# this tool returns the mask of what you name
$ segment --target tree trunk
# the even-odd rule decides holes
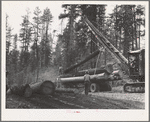
[[[115,31],[116,43],[116,47],[118,50],[117,40],[118,42],[117,31],[118,24],[117,21],[117,4],[116,6],[116,27]]]
[[[84,76],[80,76],[78,77],[72,77],[64,78],[60,78],[59,82],[62,83],[83,83],[84,81]],[[108,73],[100,73],[102,74],[90,75],[90,79],[91,81],[94,80],[94,81],[97,80],[101,80],[103,83],[104,80],[108,80],[109,78],[109,77]]]
[[[24,84],[26,85],[16,86],[12,86],[9,90],[8,88],[7,94],[12,94],[10,93],[15,94],[20,96],[29,97],[32,95],[32,90],[30,86],[28,85],[30,84]]]
[[[74,90],[70,89],[62,88],[58,88],[54,91],[57,93],[74,93]]]
[[[111,74],[113,71],[113,67],[110,63],[109,65],[101,67],[101,68],[88,69],[90,75],[98,74],[102,73],[106,73]],[[81,72],[80,70],[76,76],[81,76],[85,75],[85,71],[88,71],[86,70],[82,70]]]
[[[31,90],[32,88],[33,93],[36,93],[48,95],[52,95],[53,94],[55,90],[55,86],[54,83],[48,80],[46,81],[38,82],[31,84],[30,83]]]
[[[135,34],[134,32],[135,36],[134,34],[135,38],[135,50],[137,50],[137,24],[135,16],[136,16],[135,11],[134,14],[134,30]]]
[[[140,23],[139,26],[139,48],[137,49],[140,49]]]
[[[39,63],[38,50],[38,43],[37,45],[38,41],[38,30],[39,24],[37,24],[37,33],[36,46],[36,52],[37,56],[36,54],[37,58],[36,64],[37,68],[37,77],[36,82],[38,82],[39,69]]]

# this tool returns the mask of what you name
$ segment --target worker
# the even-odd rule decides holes
[[[90,80],[90,76],[88,71],[85,71],[84,79],[85,91],[85,95],[88,95],[90,84],[91,83]]]
[[[59,67],[59,75],[62,75],[63,73],[63,69],[61,65]]]

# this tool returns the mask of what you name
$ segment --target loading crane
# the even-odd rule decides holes
[[[129,69],[130,75],[131,80],[132,78],[132,82],[128,83],[125,84],[123,88],[125,92],[145,92],[145,84],[144,80],[145,76],[145,65],[141,65],[145,63],[145,50],[133,51],[129,52],[128,55],[130,57],[131,55],[136,57],[134,61],[136,61],[136,63],[134,63],[135,67],[131,66],[131,61],[128,61],[129,58],[128,59],[124,57],[122,53],[112,45],[108,39],[90,22],[86,16],[84,16],[84,21],[85,23],[93,34],[94,34],[97,39],[110,54],[116,59],[117,63],[119,63],[125,68]],[[119,76],[120,78],[122,77],[122,73],[120,71],[108,72],[111,71],[106,69],[109,69],[105,67],[105,68],[99,70],[101,71],[97,74],[94,74],[93,72],[90,74],[92,78],[91,91],[95,92],[96,91],[103,88],[108,91],[111,90],[111,87],[108,82],[116,78],[113,76]],[[78,67],[96,56],[100,53],[100,50],[98,50],[91,54],[83,60],[78,63],[75,64],[64,70],[64,73],[68,73],[72,70]],[[79,83],[83,82],[83,76],[79,76],[77,75],[76,77],[72,76],[68,77],[69,78],[63,77],[63,76],[59,78],[59,81],[65,84]],[[137,70],[132,70],[135,69]],[[135,72],[137,73],[134,73]]]

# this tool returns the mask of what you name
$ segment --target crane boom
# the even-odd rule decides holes
[[[117,60],[118,60],[122,63],[126,64],[128,67],[128,60],[124,57],[122,53],[119,53],[121,52],[117,50],[110,42],[96,27],[86,18],[88,17],[84,17],[84,21],[85,23],[95,36],[97,39],[107,50],[109,52],[115,56]]]
[[[104,35],[90,22],[87,17],[84,17],[84,21],[85,23],[91,31],[95,36],[99,42],[104,46],[102,47],[105,47],[107,51],[111,54],[112,54],[112,56],[116,59],[117,63],[121,63],[128,67],[128,60],[124,57],[122,53],[116,49]],[[88,61],[94,57],[99,54],[100,51],[98,50],[96,51],[95,52],[91,54],[83,60],[78,63],[75,64],[64,70],[64,73],[67,73],[72,70],[79,66]]]

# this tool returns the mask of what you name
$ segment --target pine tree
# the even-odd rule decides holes
[[[63,42],[62,41],[63,37],[60,33],[60,35],[58,35],[58,38],[55,50],[56,59],[55,60],[55,64],[59,65],[60,66],[63,62]]]
[[[77,5],[72,5],[66,4],[62,5],[63,9],[64,7],[67,13],[63,14],[60,14],[59,19],[68,18],[69,18],[67,26],[63,34],[65,43],[64,45],[65,47],[64,53],[66,54],[64,54],[66,58],[65,59],[67,63],[66,62],[64,67],[66,67],[66,68],[70,66],[74,63],[74,57],[76,56],[73,56],[74,52],[73,54],[74,50],[75,42],[75,37],[74,33],[75,33],[74,29],[75,19],[76,18],[78,14],[76,13],[76,9]],[[69,33],[69,37],[68,35]]]
[[[37,73],[37,77],[36,81],[38,81],[39,69],[39,46],[38,45],[39,41],[40,37],[39,39],[40,35],[41,23],[41,9],[40,11],[39,7],[36,7],[34,11],[34,15],[35,15],[33,18],[35,24],[32,25],[34,25],[35,33],[34,41],[33,48],[35,52],[36,61]]]
[[[68,58],[68,57],[70,58],[66,61],[68,65],[65,66],[66,68],[73,64],[79,62],[77,61],[82,60],[82,58],[88,54],[93,52],[97,49],[97,45],[94,44],[98,42],[97,41],[94,35],[90,32],[88,32],[88,28],[87,27],[84,23],[83,16],[87,16],[88,18],[97,28],[102,29],[104,25],[105,13],[105,5],[73,5],[75,6],[68,5],[64,5],[62,6],[66,8],[67,13],[63,14],[60,15],[60,18],[64,18],[68,17],[69,18],[69,22],[67,27],[65,29],[63,35],[63,39],[65,40],[65,44],[66,48],[64,48],[64,52],[67,52],[68,54],[69,55],[64,54],[64,57]],[[68,36],[67,33],[73,34],[72,33],[71,29],[75,30],[74,31],[73,35]],[[91,62],[91,66],[89,67],[94,67],[94,66],[96,63],[95,62]],[[73,28],[72,25],[72,21],[73,21],[75,26]],[[88,51],[89,47],[89,44],[90,44],[90,52]],[[77,17],[79,21],[75,21]],[[69,44],[71,41],[72,40],[73,40],[70,46],[70,44]],[[85,52],[88,52],[86,55]],[[74,19],[74,21],[72,20],[70,19]],[[69,38],[72,37],[71,39]],[[88,43],[90,42],[92,43]],[[72,18],[71,17],[72,15]],[[70,60],[71,59],[73,60]]]
[[[9,70],[10,64],[10,49],[12,44],[11,40],[12,42],[12,35],[13,37],[12,32],[13,29],[9,26],[8,21],[8,17],[9,17],[6,13],[6,70]]]
[[[145,7],[141,5],[137,5],[135,13],[136,15],[136,23],[137,29],[136,27],[137,31],[136,29],[137,33],[137,41],[136,39],[137,43],[137,49],[140,49],[142,47],[141,44],[141,38],[145,37],[145,29],[143,30],[141,30],[142,25],[144,28],[145,26]]]
[[[19,67],[18,62],[19,58],[18,60],[19,56],[19,51],[17,49],[17,44],[18,38],[16,33],[14,36],[13,42],[13,46],[12,44],[13,48],[11,52],[11,58],[10,56],[11,62],[11,71],[15,73],[15,74],[19,71],[18,68]]]
[[[42,16],[41,17],[43,27],[42,32],[41,48],[41,55],[39,55],[43,57],[40,57],[42,58],[40,59],[44,61],[40,61],[44,63],[40,65],[48,66],[48,65],[50,61],[51,50],[52,46],[52,42],[53,42],[50,34],[49,33],[49,27],[52,21],[52,17],[53,19],[50,9],[46,8],[44,11]]]
[[[29,19],[29,14],[30,14],[29,10],[25,11],[27,12],[27,14],[21,17],[23,18],[23,22],[21,24],[22,28],[20,30],[20,40],[22,44],[22,47],[23,51],[28,52],[29,50],[29,46],[31,42],[31,38],[32,34],[31,35],[32,29]]]
[[[104,26],[105,20],[105,6],[107,5],[81,5],[81,9],[84,16],[88,16],[87,17],[91,23],[103,33],[105,34]],[[83,32],[87,34],[85,35],[89,35],[88,36],[87,40],[91,40],[89,41],[90,43],[90,53],[92,53],[98,49],[101,44],[98,42],[95,36],[91,31],[87,31],[86,26],[84,30],[86,32]],[[90,62],[91,62],[91,64],[90,68],[95,68],[96,64],[96,58],[98,57],[93,58]]]
[[[117,6],[114,8],[114,12],[111,15],[112,19],[110,27],[111,27],[109,31],[111,31],[115,33],[115,35],[109,33],[109,37],[113,40],[115,40],[111,42],[120,50],[123,50],[123,54],[126,58],[127,56],[127,52],[130,50],[135,50],[139,49],[140,41],[140,34],[138,33],[142,32],[140,30],[139,32],[141,24],[143,26],[145,20],[144,19],[144,15],[143,17],[144,11],[143,13],[144,7],[140,7],[141,8],[139,11],[138,7],[139,8],[138,6],[134,5],[120,5],[122,6]],[[141,20],[140,15],[142,15],[143,16]],[[137,37],[139,39],[139,43],[137,39]],[[111,26],[113,25],[114,23],[114,26]],[[112,28],[113,27],[115,28]],[[144,35],[144,32],[143,33]],[[111,36],[112,35],[114,36]]]
[[[25,69],[29,66],[29,62],[30,56],[29,49],[32,38],[32,28],[30,23],[31,23],[29,20],[29,12],[30,14],[29,10],[25,11],[27,12],[27,14],[23,16],[22,15],[23,21],[21,24],[20,35],[19,35],[21,43],[22,43],[20,57],[19,61],[20,59],[20,70],[24,70]]]

